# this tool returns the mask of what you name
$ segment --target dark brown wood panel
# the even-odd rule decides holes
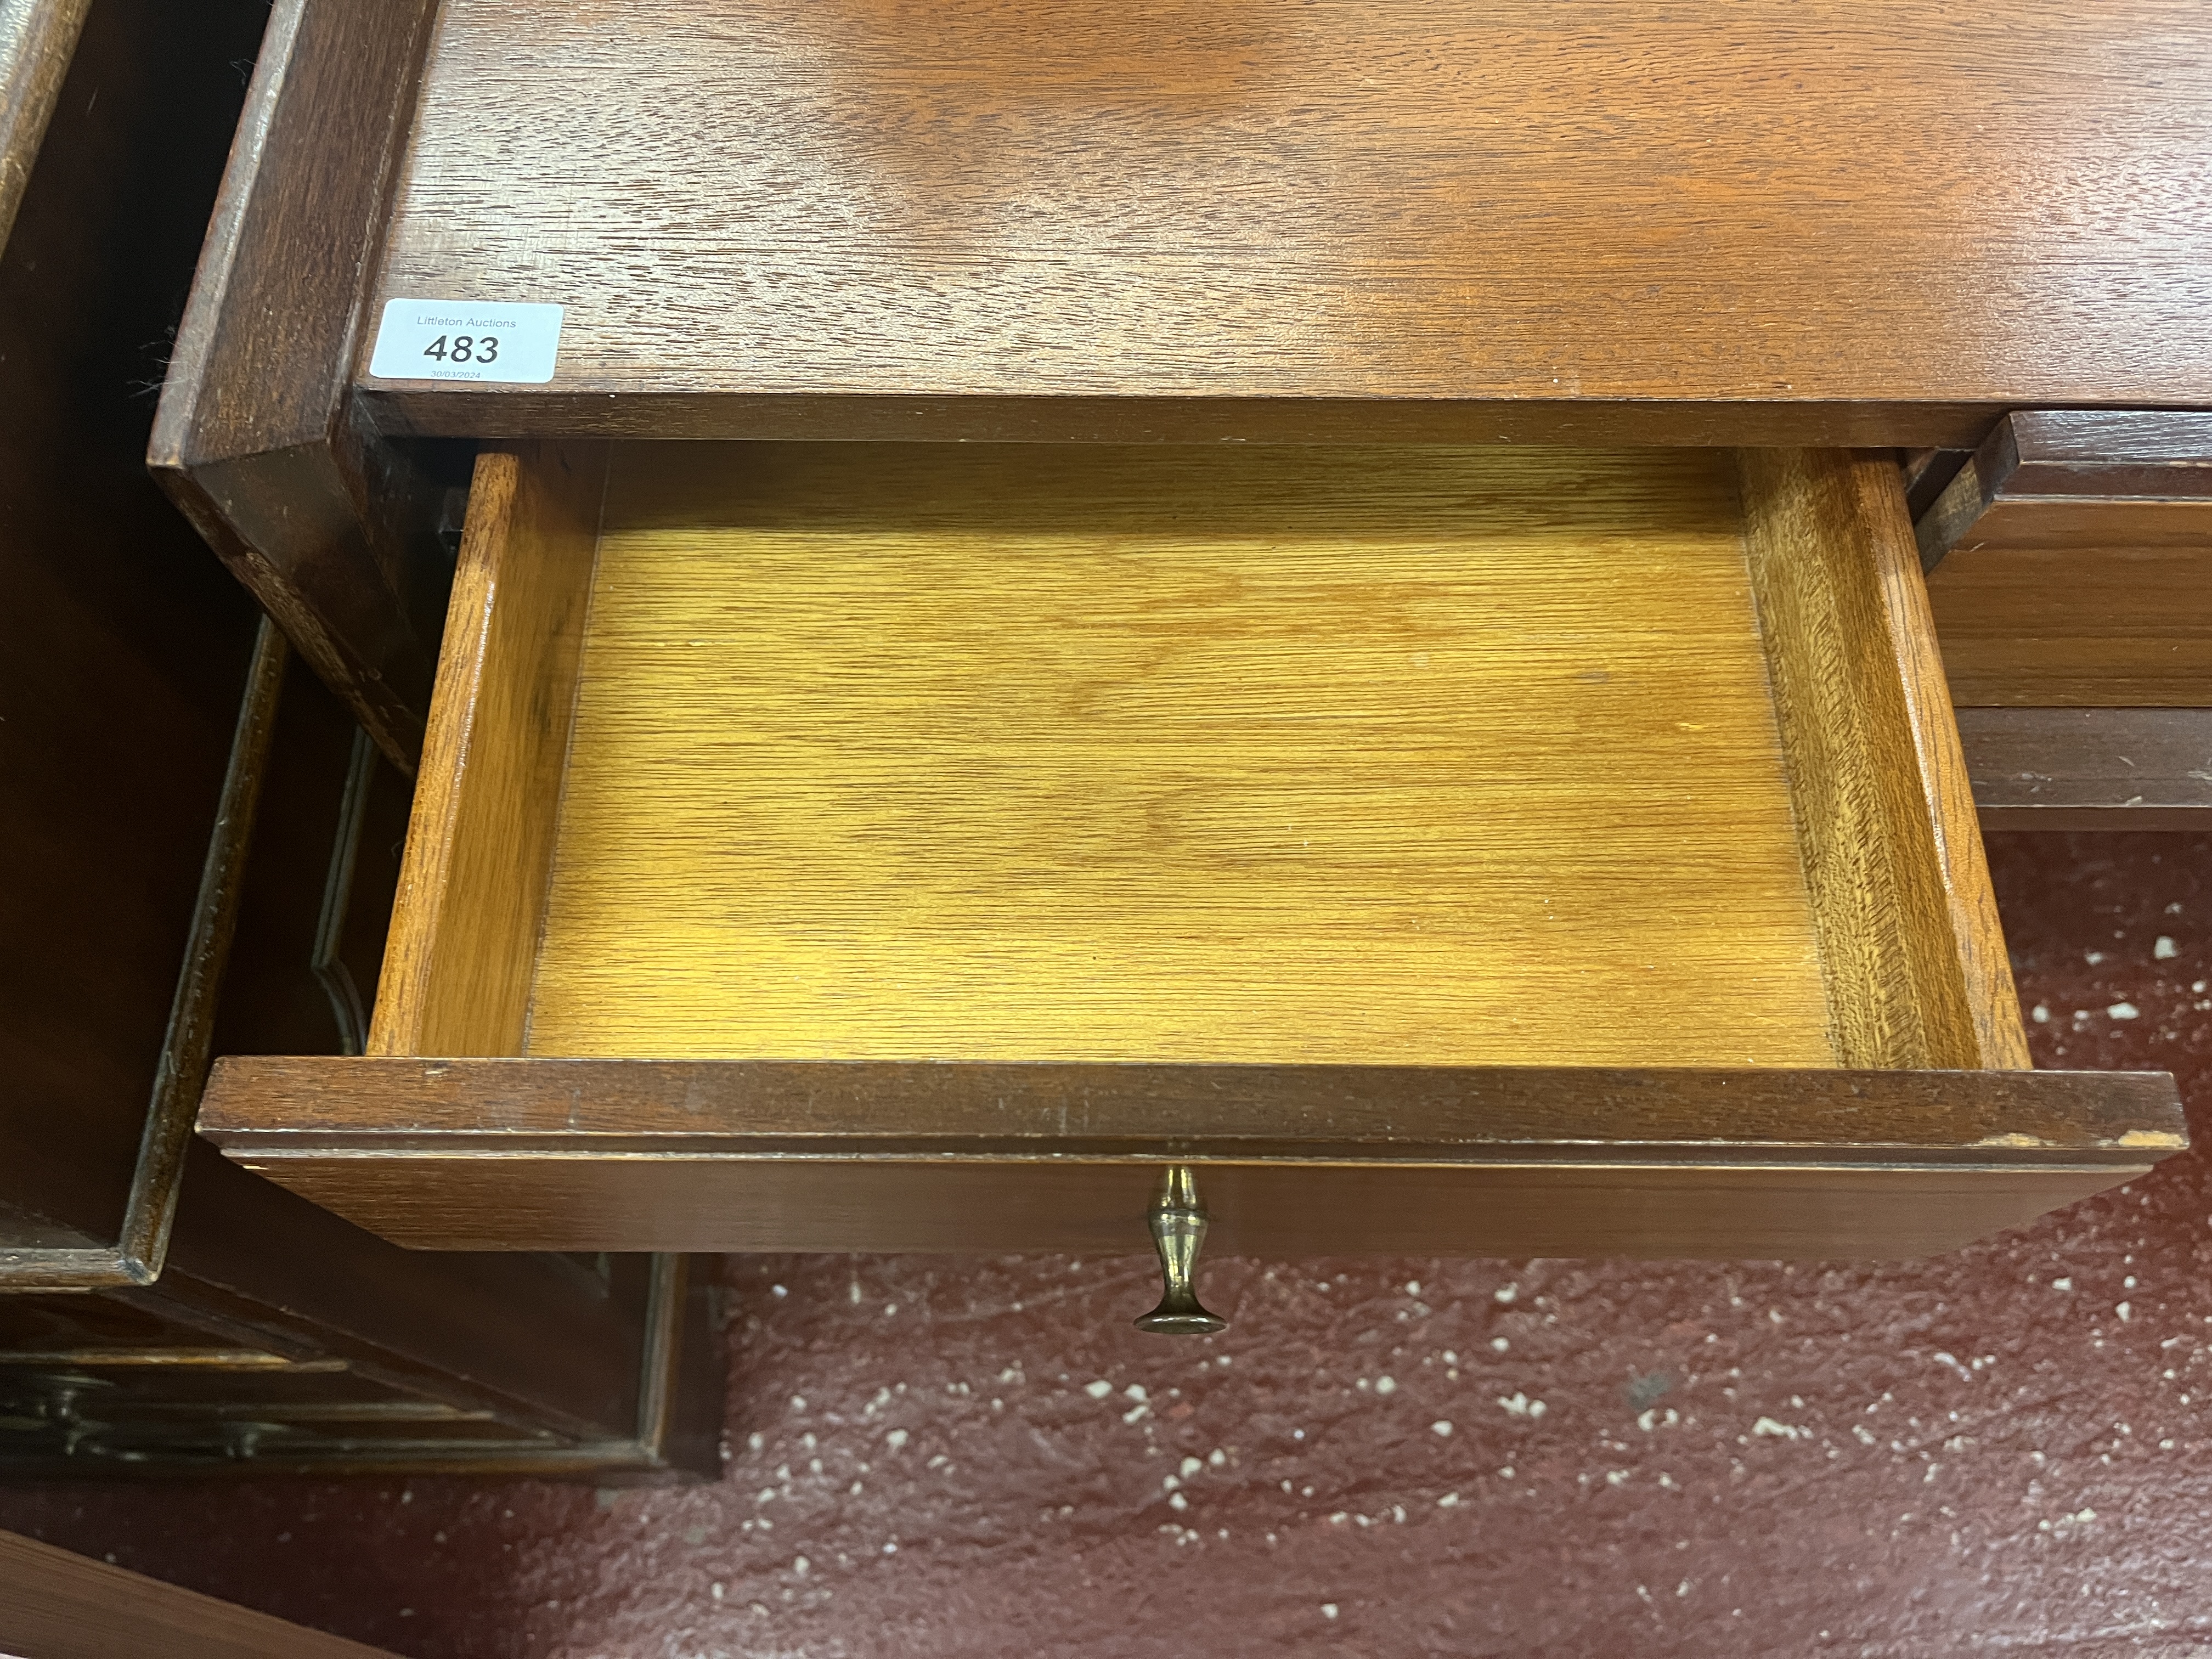
[[[1953,550],[1991,547],[2064,549],[2205,545],[2212,542],[2212,413],[2148,410],[2112,411],[2023,410],[1998,423],[1917,524],[1923,564],[1932,574]]]
[[[1900,450],[1899,456],[1909,512],[1916,522],[1942,494],[1969,458],[1971,452],[1948,448],[1925,447]]]
[[[676,440],[1163,443],[1516,444],[1883,447],[1909,441],[1971,448],[2004,412],[1998,404],[1890,401],[1746,405],[1681,400],[1547,403],[1436,398],[1270,398],[856,394],[841,392],[744,394],[637,392],[579,398],[536,388],[369,382],[360,393],[379,428],[394,435],[494,439],[537,435]]]
[[[426,715],[443,593],[434,527],[442,485],[380,437],[349,398],[346,375],[373,247],[392,186],[434,6],[432,0],[278,0],[270,23],[191,301],[178,332],[149,459],[178,504],[397,763],[411,769]]]
[[[364,997],[373,994],[410,791],[392,767],[369,768],[353,719],[270,633],[255,652],[256,610],[144,471],[151,401],[222,176],[267,0],[95,0],[85,19],[0,262],[0,1469],[10,1477],[376,1467],[500,1468],[629,1475],[714,1468],[710,1416],[721,1398],[702,1298],[669,1286],[682,1264],[624,1257],[609,1271],[551,1255],[428,1255],[405,1252],[238,1168],[190,1133],[210,1048],[317,1054],[347,1046],[316,959],[325,931]],[[0,76],[37,40],[58,52],[82,6],[0,0]],[[354,777],[368,782],[349,897],[333,872]],[[262,1409],[286,1430],[241,1443],[230,1431]],[[180,1651],[161,1643],[108,1644],[100,1651]],[[11,103],[5,142],[30,132]]]
[[[0,260],[0,1249],[115,1250],[194,911],[254,635],[254,611],[143,474],[147,386],[161,376],[164,338],[181,307],[240,96],[233,60],[252,51],[260,21],[251,0],[183,9],[147,0],[102,0],[79,32],[60,29],[62,6],[0,7],[0,20],[49,28],[48,47],[76,35],[66,80],[47,88],[53,111]]]
[[[2035,707],[2191,707],[2212,704],[2212,414],[2026,410],[2007,417],[1917,525],[1917,532],[1954,701],[1960,704]]]
[[[2029,404],[2154,406],[2202,404],[2212,337],[2212,236],[2200,159],[2212,142],[2212,71],[2203,14],[2175,0],[2121,0],[2069,11],[2013,0],[1882,26],[1850,0],[1773,0],[1667,9],[1613,0],[1561,9],[1534,0],[1442,10],[1416,0],[1340,3],[991,0],[953,8],[797,0],[629,0],[561,11],[518,0],[447,0],[375,296],[560,302],[568,312],[551,388],[406,385],[405,416],[425,431],[605,432],[635,398],[866,398],[962,436],[966,398],[1277,399],[1293,418],[1306,399],[1462,402],[1460,441],[1502,404],[1544,404],[1581,440],[1619,440],[1624,412],[1646,400],[1712,405],[1707,442],[1963,445],[1960,416]],[[1948,416],[1850,436],[1843,428],[1923,404]],[[1040,422],[1092,417],[1047,402]]]
[[[202,1127],[232,1157],[388,1237],[418,1246],[635,1247],[643,1240],[716,1249],[1137,1249],[1148,1185],[1164,1162],[1202,1163],[1221,1249],[1254,1253],[1885,1255],[1944,1248],[2121,1180],[2185,1145],[2172,1079],[2154,1074],[1067,1065],[237,1059],[218,1067]]]
[[[33,1659],[111,1659],[124,1654],[159,1654],[165,1659],[390,1659],[383,1651],[285,1621],[12,1534],[0,1533],[0,1646]]]
[[[2084,547],[2048,548],[1986,547],[1954,550],[1929,580],[1928,591],[1952,698],[1960,706],[2081,707],[2200,707],[2212,705],[2212,526],[2203,548]]]
[[[1206,1161],[1194,1164],[1211,1217],[1210,1252],[1279,1259],[1347,1255],[1851,1260],[1901,1260],[1954,1249],[2141,1174],[2148,1165],[2015,1170],[1647,1166],[1595,1170],[1544,1164],[1430,1164],[1409,1160],[1384,1164]],[[1163,1172],[1159,1161],[994,1164],[533,1160],[506,1167],[490,1160],[457,1158],[424,1166],[408,1183],[363,1193],[359,1168],[305,1163],[283,1176],[321,1202],[347,1205],[422,1248],[487,1248],[495,1237],[541,1246],[595,1238],[723,1251],[1148,1254],[1145,1213]]]
[[[66,76],[90,0],[0,0],[0,243],[6,240]]]
[[[2212,411],[2032,410],[2015,412],[1987,440],[1977,462],[1984,488],[2000,487],[2019,495],[2212,498]]]
[[[1956,714],[1973,780],[1974,798],[1984,830],[2212,830],[2212,708],[1961,708]]]

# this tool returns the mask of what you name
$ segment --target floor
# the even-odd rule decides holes
[[[785,1258],[736,1260],[729,1468],[720,1486],[654,1492],[455,1480],[18,1490],[0,1493],[0,1524],[420,1659],[695,1656],[1364,1655],[2212,1654],[2212,1168],[2184,1155],[2139,1182],[1954,1256],[1899,1267],[1399,1261],[1211,1263],[1205,1287],[1234,1325],[1203,1346],[1142,1337],[1127,1323],[1152,1297],[1144,1261]],[[2149,836],[1992,837],[1994,869],[2040,1065],[2173,1069],[2212,1146],[2212,838]]]

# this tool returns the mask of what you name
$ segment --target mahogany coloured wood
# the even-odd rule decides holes
[[[443,7],[374,296],[554,302],[568,307],[558,374],[550,387],[379,383],[380,415],[424,432],[757,436],[937,436],[1135,437],[1157,405],[1224,399],[1245,436],[1340,436],[1299,428],[1309,399],[1364,411],[1369,441],[1406,437],[1407,419],[1452,441],[1633,441],[1658,424],[1693,442],[1969,446],[1996,416],[2022,404],[2153,407],[2202,404],[2212,341],[2212,236],[2200,159],[2212,141],[2207,20],[2190,0],[2120,0],[2068,10],[2008,0],[1892,27],[1848,0],[1765,0],[1659,9],[1623,0],[1560,9],[1533,0],[1444,11],[1413,0],[977,3],[949,8],[793,0],[629,0],[554,12],[521,0],[452,0]]]
[[[2031,410],[2014,412],[1996,426],[1917,524],[1923,556],[1932,564],[1954,546],[1985,538],[1979,534],[1982,515],[2005,503],[2033,502],[2045,508],[2147,506],[2154,502],[2212,501],[2212,412],[2106,411]]]
[[[669,1242],[709,1249],[1138,1249],[1144,1186],[1164,1161],[1192,1159],[1231,1200],[1234,1249],[1881,1255],[1945,1248],[2113,1182],[2184,1144],[2168,1079],[2029,1074],[1932,644],[1898,471],[1885,457],[1746,454],[1739,487],[1708,458],[1671,454],[645,447],[617,453],[580,650],[532,619],[571,612],[574,565],[513,510],[544,454],[488,457],[453,630],[456,696],[440,697],[422,799],[467,787],[462,738],[477,710],[575,708],[560,800],[544,783],[493,790],[470,835],[530,848],[559,815],[550,885],[534,857],[482,865],[496,893],[423,886],[398,938],[430,939],[472,908],[546,905],[524,1057],[226,1061],[206,1102],[202,1128],[232,1156],[386,1235],[417,1244]],[[1126,903],[1131,884],[1211,844],[1167,833],[1230,779],[1255,794],[1199,818],[1216,830],[1313,793],[1370,750],[1418,773],[1427,693],[1401,639],[1363,645],[1352,612],[1329,614],[1315,653],[1268,627],[1270,593],[1291,584],[1304,617],[1355,573],[1361,613],[1420,621],[1416,654],[1467,653],[1483,684],[1457,718],[1500,742],[1560,720],[1586,750],[1618,710],[1574,719],[1591,653],[1620,668],[1675,737],[1671,780],[1574,807],[1534,771],[1491,805],[1474,795],[1431,818],[1545,848],[1547,890],[1567,893],[1643,816],[1729,802],[1711,834],[1724,836],[1763,789],[1804,849],[1807,1062],[1711,1069],[1655,1049],[1632,1070],[1572,1066],[1606,1040],[1601,1010],[1550,1032],[1547,1053],[1462,1047],[1462,1064],[1409,1067],[1402,1035],[1349,1051],[1185,1047],[1156,1011],[1133,1043],[1038,997],[987,949],[939,987],[928,976],[1054,909],[1051,884],[1096,865],[1092,912]],[[1116,811],[1097,768],[1118,696],[1198,764],[1147,811]],[[1333,728],[1269,789],[1251,743],[1255,708],[1313,719],[1346,676],[1377,732]],[[844,988],[796,955],[911,925],[936,905],[976,935],[878,953]],[[1328,830],[1333,865],[1374,883],[1412,818],[1401,801]],[[1000,845],[1072,778],[1095,823]],[[950,781],[987,811],[947,799],[915,836],[883,816],[886,803]],[[1739,914],[1686,902],[1673,918],[1689,951],[1727,937]],[[1657,883],[1645,855],[1636,876],[1590,891],[1632,910]],[[1435,973],[1413,945],[1369,948],[1384,1004],[1395,955]],[[963,1014],[919,1041],[901,996]],[[979,879],[1012,873],[1027,903],[978,907]],[[1233,907],[1237,866],[1179,880]],[[1543,983],[1540,933],[1498,975]],[[1214,989],[1199,980],[1165,1003],[1195,1018]],[[418,985],[389,1029],[416,1030],[430,1013]],[[1637,585],[1656,577],[1690,601],[1680,617]],[[1472,635],[1452,595],[1487,580]],[[1583,579],[1521,593],[1521,568]],[[987,733],[1010,744],[995,771],[975,765]],[[493,650],[508,603],[522,650]],[[1756,715],[1729,702],[1747,660]],[[549,1058],[591,1041],[607,1060]],[[1695,1038],[1702,993],[1675,1019]],[[1088,604],[1054,607],[1073,574]],[[523,727],[526,754],[559,721]]]
[[[369,992],[389,911],[407,789],[389,767],[380,772],[347,890],[334,875],[361,735],[352,718],[267,631],[257,650],[254,607],[144,472],[150,404],[221,181],[268,0],[96,0],[76,31],[70,5],[0,3],[0,76],[23,70],[34,38],[67,61],[0,263],[0,1458],[4,1479],[499,1465],[646,1478],[710,1470],[720,1390],[704,1297],[665,1283],[684,1264],[623,1261],[607,1275],[562,1255],[409,1254],[241,1170],[190,1133],[210,1050],[315,1054],[348,1046],[313,963],[325,919]],[[4,115],[8,162],[33,136],[19,76]]]
[[[1957,710],[1960,732],[1972,769],[1975,802],[1984,830],[2102,830],[2203,831],[2212,829],[2212,708],[1970,708]]]
[[[221,1601],[16,1534],[0,1532],[0,1648],[28,1659],[112,1659],[125,1654],[160,1654],[165,1659],[390,1659],[383,1651]]]
[[[1351,1253],[1895,1257],[1948,1249],[2130,1176],[2186,1144],[2172,1079],[2159,1074],[1532,1068],[259,1059],[224,1060],[211,1085],[202,1127],[230,1155],[388,1237],[426,1247],[622,1241],[623,1248],[1124,1252],[1146,1248],[1139,1220],[1164,1163],[1194,1163],[1212,1218],[1212,1249],[1265,1256]]]
[[[0,1251],[74,1259],[117,1281],[134,1174],[216,813],[254,635],[254,611],[143,473],[146,385],[161,373],[162,340],[183,298],[240,99],[232,61],[251,52],[258,26],[251,0],[211,0],[188,16],[155,0],[104,0],[78,27],[63,26],[68,7],[6,8],[3,44],[45,52],[9,90],[27,98],[41,87],[50,112],[0,259]]]
[[[1899,451],[1908,507],[1915,521],[1932,505],[1972,455],[1970,451],[1925,447],[1905,449]]]
[[[2200,707],[2212,702],[2212,414],[2020,411],[2003,421],[1918,523],[1917,534],[1954,697],[1962,705],[2033,707]]]
[[[189,513],[403,768],[428,717],[440,567],[425,551],[441,464],[406,434],[1120,441],[1543,442],[1971,447],[2023,399],[2131,406],[2203,401],[2207,219],[2194,192],[2205,109],[2200,15],[2181,0],[2132,0],[2063,15],[2017,1],[1883,33],[1838,0],[1655,14],[1621,0],[1578,9],[1571,29],[1534,0],[1439,26],[1415,3],[1042,8],[1020,0],[957,9],[634,0],[566,13],[490,0],[444,7],[434,42],[428,0],[281,0],[211,252],[172,368],[156,461]],[[411,285],[455,295],[484,282],[571,307],[564,370],[550,387],[349,384],[369,349],[367,306]],[[412,120],[426,52],[431,93]]]
[[[2065,548],[1986,547],[1954,550],[1929,580],[1929,593],[1953,697],[1961,706],[2033,708],[2194,708],[2212,705],[2212,510],[2207,510],[2193,544],[2165,548],[2092,542]]]
[[[173,499],[327,682],[337,690],[394,763],[413,769],[429,697],[444,574],[434,541],[434,504],[443,488],[415,458],[383,442],[351,400],[347,374],[374,235],[392,186],[434,8],[433,0],[276,0],[187,310],[179,326],[148,459]]]

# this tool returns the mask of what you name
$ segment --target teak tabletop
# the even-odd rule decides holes
[[[428,433],[886,437],[1446,436],[1713,443],[1970,443],[1998,412],[2021,405],[2183,406],[2212,402],[2212,19],[2198,0],[2108,0],[2059,9],[2028,0],[1937,9],[1860,0],[608,0],[549,9],[523,0],[449,0],[440,19],[357,360],[365,381],[393,423]],[[541,387],[365,380],[373,325],[389,297],[558,303],[567,307],[556,374]]]

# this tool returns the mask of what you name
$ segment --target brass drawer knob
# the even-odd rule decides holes
[[[1177,1165],[1167,1169],[1147,1218],[1163,1272],[1164,1292],[1158,1305],[1133,1322],[1139,1329],[1156,1334],[1210,1335],[1225,1328],[1227,1321],[1202,1307],[1194,1289],[1194,1269],[1207,1230],[1208,1219],[1189,1166]]]

